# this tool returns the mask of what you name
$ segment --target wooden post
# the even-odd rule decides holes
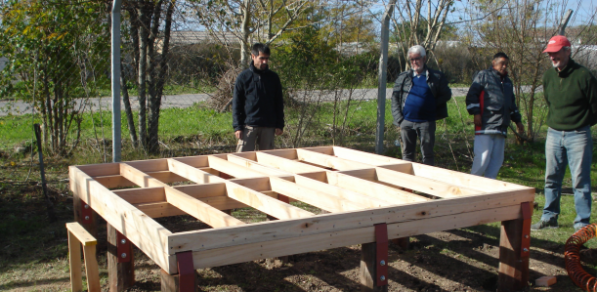
[[[87,280],[88,292],[101,292],[98,263],[96,257],[96,245],[95,244],[89,245],[83,247],[85,259],[85,264],[86,276]]]
[[[380,286],[376,286],[377,272],[377,246],[376,242],[369,243],[362,244],[362,252],[360,264],[360,272],[359,277],[361,285],[361,292],[388,292],[388,285]]]
[[[71,290],[74,292],[82,291],[81,266],[82,268],[81,255],[81,245],[79,241],[73,233],[67,231],[68,237],[69,263],[70,269]]]
[[[530,217],[532,214],[532,205],[526,202],[522,204],[521,210],[523,214],[522,219],[506,221],[502,221],[500,236],[500,253],[499,258],[500,260],[498,272],[498,291],[502,292],[519,291],[528,285],[529,273],[529,249],[528,244],[530,244]],[[524,241],[528,245],[525,247]]]
[[[168,272],[167,272],[162,269],[160,274],[161,282],[161,291],[164,292],[178,292],[180,291],[179,280],[179,276],[178,274],[172,275],[168,274]]]
[[[134,259],[132,251],[132,244],[128,240],[126,244],[130,245],[130,260],[127,262],[119,262],[118,245],[123,243],[117,242],[117,233],[118,231],[109,224],[107,224],[108,251],[107,256],[107,260],[109,284],[109,288],[110,292],[118,292],[123,291],[133,286],[135,282],[134,269]]]
[[[388,239],[387,226],[385,223],[375,224],[375,242],[371,243],[362,244],[362,253],[360,267],[360,281],[362,285],[361,291],[388,292]]]
[[[187,252],[176,253],[177,259],[177,265],[179,274],[170,275],[165,270],[161,270],[161,292],[193,292],[198,290],[196,275],[196,270],[195,272],[192,256],[192,252],[189,251]]]

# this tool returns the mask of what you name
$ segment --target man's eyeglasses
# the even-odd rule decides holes
[[[410,58],[410,62],[419,61],[423,60],[423,57],[418,57],[414,58]]]

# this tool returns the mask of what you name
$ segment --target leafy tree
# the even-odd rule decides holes
[[[80,126],[83,112],[88,103],[86,99],[76,103],[76,99],[95,95],[94,91],[101,86],[108,84],[107,76],[95,73],[107,71],[109,56],[108,49],[109,39],[105,22],[104,4],[99,2],[84,1],[32,0],[24,1],[12,0],[3,3],[0,36],[0,55],[9,59],[9,65],[5,67],[0,78],[2,89],[0,94],[4,96],[19,96],[28,101],[41,113],[43,128],[43,139],[54,153],[66,154],[76,146],[80,137]],[[69,150],[69,139],[75,138]],[[69,135],[74,128],[75,134]]]
[[[309,5],[310,1],[306,0],[191,0],[200,22],[215,38],[227,43],[225,32],[231,32],[240,45],[240,62],[239,67],[247,67],[249,63],[249,49],[251,44],[257,41],[268,44],[274,43],[281,35],[287,31],[295,29],[294,23]]]
[[[124,58],[131,60],[131,65],[134,79],[133,84],[137,87],[139,104],[138,127],[136,132],[129,98],[127,86],[123,86],[123,98],[127,120],[132,140],[134,145],[140,144],[151,153],[157,153],[159,149],[158,132],[161,101],[167,77],[167,62],[169,55],[171,31],[176,0],[129,0],[122,3],[128,17],[124,27],[127,39],[125,49],[129,57],[125,54]],[[129,85],[127,74],[123,74],[122,85]],[[160,41],[157,36],[163,36]],[[137,141],[137,131],[139,136]]]

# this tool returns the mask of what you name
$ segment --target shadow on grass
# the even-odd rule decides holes
[[[15,281],[9,282],[0,286],[0,291],[8,290],[12,289],[21,288],[29,288],[34,289],[36,286],[56,283],[61,282],[65,282],[70,283],[70,277],[60,277],[62,278],[49,279],[45,279],[30,281]],[[100,279],[107,276],[107,272],[100,272]],[[85,280],[84,276],[82,280]]]

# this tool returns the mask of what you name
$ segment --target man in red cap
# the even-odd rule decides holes
[[[558,227],[557,219],[560,212],[560,203],[562,184],[567,164],[570,168],[575,205],[577,214],[573,226],[577,230],[589,224],[592,203],[590,174],[592,155],[592,140],[590,127],[597,123],[597,81],[588,69],[578,64],[571,59],[571,45],[565,36],[555,36],[550,39],[544,52],[548,54],[554,68],[547,70],[543,77],[544,96],[548,107],[547,123],[548,127],[545,150],[546,162],[545,187],[545,205],[540,222],[532,225],[533,230]]]

